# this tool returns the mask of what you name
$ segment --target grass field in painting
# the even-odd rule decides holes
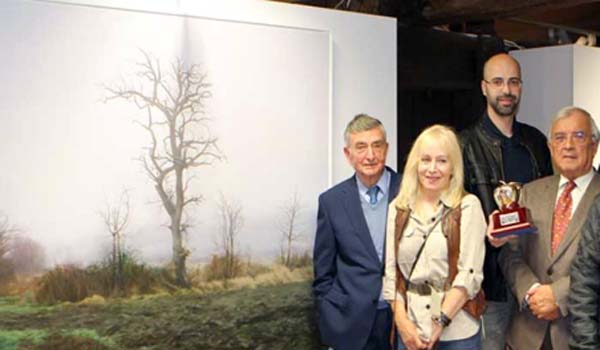
[[[201,350],[281,349],[314,350],[319,348],[318,335],[314,320],[314,311],[309,282],[304,281],[229,290],[204,291],[195,289],[126,298],[106,299],[99,297],[90,297],[78,303],[63,303],[47,306],[26,302],[18,297],[0,297],[0,350],[127,350],[131,349],[146,350]]]

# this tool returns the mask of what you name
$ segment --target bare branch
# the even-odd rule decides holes
[[[191,197],[184,201],[183,206],[184,204],[184,207],[188,205],[189,204],[196,204],[201,202],[205,199],[204,198],[203,196],[194,196],[196,197]]]
[[[237,243],[239,234],[244,223],[244,219],[242,211],[242,206],[237,201],[229,199],[221,192],[219,198],[219,211],[221,218],[221,225],[219,247],[225,260],[225,278],[230,278],[235,276],[237,267],[236,264],[239,259],[239,254],[237,250]]]
[[[130,211],[130,200],[128,190],[122,190],[119,200],[114,203],[105,203],[105,209],[99,213],[102,218],[107,229],[112,236],[121,236],[129,223]]]
[[[299,225],[298,220],[299,213],[301,210],[300,198],[296,190],[291,197],[289,202],[283,205],[282,210],[282,216],[278,226],[281,236],[281,260],[286,266],[291,267],[294,243],[300,239],[302,235],[298,228]]]
[[[11,249],[10,244],[10,239],[13,237],[11,236],[19,231],[14,225],[10,224],[8,217],[4,214],[0,214],[0,260],[4,259]]]
[[[137,123],[149,134],[149,144],[145,149],[145,153],[139,159],[146,174],[153,181],[155,190],[170,220],[169,226],[173,242],[173,260],[176,270],[176,278],[182,284],[186,284],[185,271],[185,259],[189,252],[184,247],[182,234],[188,226],[184,221],[185,207],[193,203],[200,203],[204,197],[198,194],[189,193],[192,176],[185,180],[187,173],[221,159],[223,155],[217,145],[217,138],[212,137],[207,124],[209,119],[204,116],[204,103],[211,95],[206,74],[201,74],[197,65],[186,66],[181,59],[177,59],[169,65],[163,75],[160,60],[140,49],[142,58],[136,65],[135,82],[128,84],[124,82],[115,86],[104,86],[108,94],[104,101],[119,99],[131,102],[140,110],[145,110],[147,115],[146,121]],[[194,130],[203,130],[201,136]]]

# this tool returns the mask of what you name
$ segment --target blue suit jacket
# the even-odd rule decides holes
[[[313,288],[319,315],[319,325],[322,341],[337,350],[361,350],[365,345],[373,325],[382,286],[383,263],[379,261],[362,209],[355,175],[320,195],[314,251],[314,277]],[[392,170],[387,168],[391,175],[389,193],[388,197],[390,202],[397,195],[399,184],[399,176]]]

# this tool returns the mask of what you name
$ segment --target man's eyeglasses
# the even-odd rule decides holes
[[[556,132],[558,133],[554,133],[551,137],[551,141],[556,145],[561,145],[567,142],[569,134],[570,133],[561,132]],[[574,144],[580,144],[578,145],[584,144],[587,139],[587,134],[583,131],[574,131],[576,132],[571,132],[570,134]]]
[[[490,80],[489,81],[484,79],[482,80],[495,88],[499,89],[503,87],[506,83],[507,84],[509,88],[520,88],[522,85],[522,80],[518,78],[510,78],[506,81],[502,78],[494,78]]]

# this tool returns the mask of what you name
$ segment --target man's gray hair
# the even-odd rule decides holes
[[[387,141],[386,136],[386,132],[384,127],[381,121],[366,114],[358,114],[349,122],[345,130],[344,135],[346,146],[350,146],[350,135],[356,133],[367,131],[377,128],[379,128],[383,134],[384,141]]]
[[[590,113],[583,109],[579,107],[573,106],[568,106],[563,108],[558,111],[553,119],[549,133],[549,140],[551,139],[552,135],[551,135],[553,128],[557,121],[564,118],[568,117],[575,112],[579,112],[587,117],[592,129],[592,140],[597,143],[600,139],[600,133],[596,124]]]

